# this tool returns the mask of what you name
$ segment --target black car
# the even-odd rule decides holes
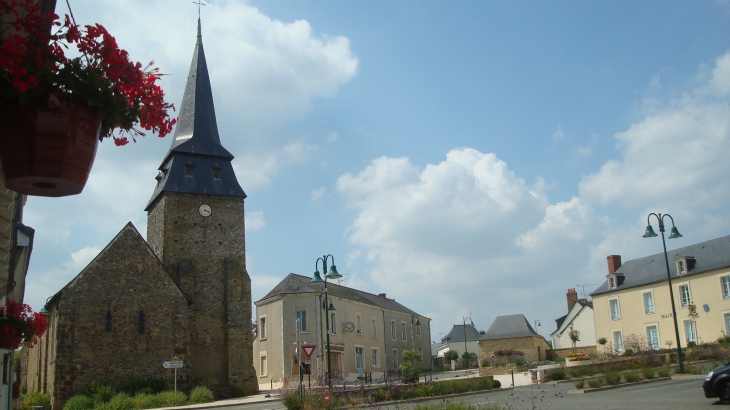
[[[719,398],[724,402],[730,402],[730,363],[728,363],[720,367],[719,367],[708,373],[703,384],[704,393],[706,398]]]

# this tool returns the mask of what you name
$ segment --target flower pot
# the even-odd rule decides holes
[[[28,105],[23,106],[19,103],[0,108],[0,154],[6,187],[20,193],[39,196],[57,197],[77,194],[81,192],[87,180],[96,154],[100,125],[97,110],[88,106],[83,97],[67,94],[45,96],[45,98],[33,98]]]
[[[21,343],[21,338],[19,334],[15,334],[7,332],[2,332],[4,333],[0,333],[0,349],[13,350],[17,349]]]

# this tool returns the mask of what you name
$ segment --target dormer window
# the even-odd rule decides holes
[[[219,167],[214,167],[213,170],[213,178],[216,179],[221,179],[221,168]]]
[[[190,164],[186,164],[185,167],[185,175],[188,176],[193,176],[194,174],[194,166]]]
[[[617,285],[616,277],[612,275],[608,279],[608,285],[609,289],[614,289],[618,286]]]
[[[685,257],[680,257],[675,260],[677,269],[677,274],[681,276],[687,273],[694,268],[696,262],[694,257],[690,256],[683,256]]]
[[[686,263],[684,259],[681,259],[677,261],[677,271],[679,275],[687,274],[686,273]]]

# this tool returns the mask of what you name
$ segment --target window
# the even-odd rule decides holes
[[[395,320],[391,320],[391,332],[392,340],[395,340],[396,338],[396,331]]]
[[[307,323],[307,319],[306,310],[299,310],[297,311],[296,312],[296,318],[299,322],[299,329],[297,329],[301,332],[308,332]],[[295,329],[296,331],[296,326]]]
[[[647,338],[648,344],[650,349],[654,350],[658,350],[660,348],[658,332],[658,329],[656,325],[652,325],[647,327]]]
[[[723,315],[725,324],[725,335],[730,335],[730,314],[727,313]]]
[[[696,327],[696,323],[692,320],[685,320],[684,325],[686,340],[687,343],[692,342],[697,342]]]
[[[402,334],[402,339],[405,343],[407,341],[406,324],[405,322],[402,322],[401,330]]]
[[[612,320],[619,320],[621,319],[620,314],[620,310],[618,302],[618,299],[610,299],[609,301],[609,305],[611,317]]]
[[[686,264],[684,259],[680,259],[676,261],[677,265],[677,269],[678,275],[682,275],[686,273]]]
[[[392,349],[393,364],[393,368],[396,369],[398,368],[398,356],[397,349]]]
[[[377,338],[377,322],[376,318],[372,317],[371,320],[371,330],[372,336],[373,338]]]
[[[105,332],[112,332],[113,328],[113,321],[112,312],[109,310],[107,310],[105,318]]]
[[[335,312],[330,312],[330,333],[333,334],[337,334],[336,327],[336,319]]]
[[[614,346],[614,350],[617,352],[623,352],[624,348],[623,347],[622,332],[620,331],[615,331],[614,333],[613,331]]]
[[[730,298],[730,276],[724,276],[720,278],[722,279],[721,280],[722,296],[724,300],[725,299]]]
[[[261,316],[259,319],[258,327],[258,331],[260,339],[261,340],[265,340],[267,336],[266,333],[266,316]]]
[[[643,293],[643,298],[644,304],[645,314],[651,314],[655,313],[655,309],[653,297],[653,293],[651,292],[645,292],[647,293]]]
[[[266,352],[261,352],[260,357],[260,377],[265,377],[267,374],[267,357]]]
[[[360,314],[356,314],[356,331],[358,335],[362,335],[361,322],[361,316]]]
[[[421,326],[418,319],[417,318],[416,325],[416,335],[420,337],[421,335]]]
[[[377,348],[371,348],[371,361],[372,367],[380,367],[379,360],[379,349]]]
[[[423,356],[422,349],[420,346],[418,349],[419,358],[418,361],[421,362],[423,361]]]
[[[681,308],[682,307],[686,307],[692,303],[691,300],[689,285],[687,284],[682,284],[684,285],[679,285],[680,301]]]
[[[221,168],[219,167],[214,167],[213,170],[213,178],[216,179],[220,179],[221,177]]]
[[[187,165],[185,165],[185,175],[188,176],[193,176],[194,174],[194,166],[189,164]]]
[[[144,311],[140,311],[138,315],[138,334],[143,335],[145,334],[146,330],[146,319]]]
[[[608,280],[608,283],[609,289],[612,289],[616,288],[616,277],[614,276],[610,276]]]

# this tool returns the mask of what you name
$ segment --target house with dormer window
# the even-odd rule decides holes
[[[620,254],[607,256],[608,272],[604,283],[592,293],[596,339],[607,338],[607,347],[620,353],[631,346],[626,345],[627,340],[639,340],[645,349],[658,349],[676,345],[673,316],[668,283],[666,261],[663,252],[622,263]],[[681,345],[686,346],[689,342],[713,341],[724,335],[730,335],[730,235],[676,249],[667,252]],[[688,315],[693,305],[700,317],[693,319]]]

